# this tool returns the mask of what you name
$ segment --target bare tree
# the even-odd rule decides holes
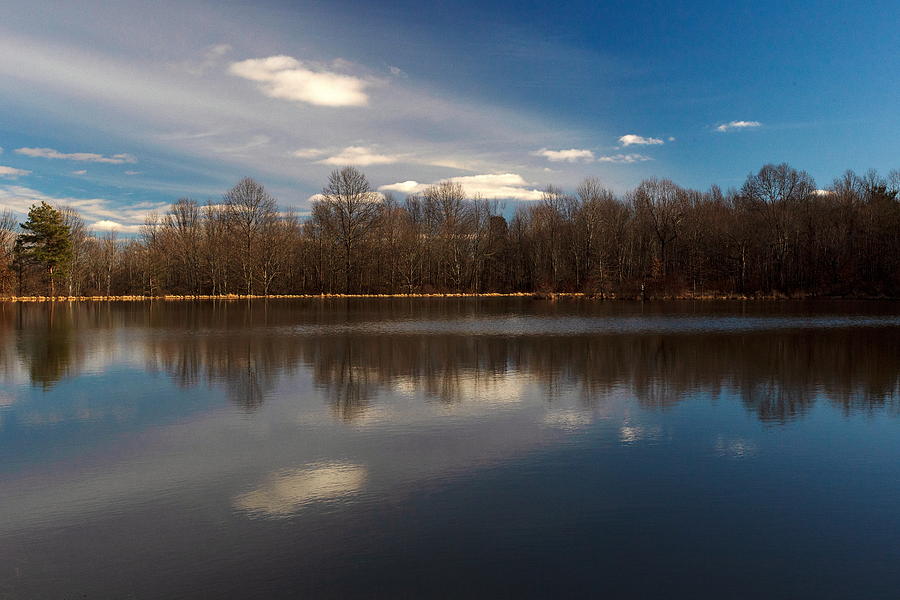
[[[325,208],[328,220],[336,232],[343,255],[344,271],[344,290],[348,293],[355,291],[353,284],[354,269],[356,264],[358,250],[365,236],[369,233],[378,214],[378,203],[382,196],[373,191],[365,175],[356,168],[348,166],[331,172],[328,183],[322,192],[320,203]]]
[[[203,209],[202,218],[202,261],[206,279],[213,295],[228,294],[228,285],[229,263],[233,257],[233,250],[230,246],[228,238],[229,229],[228,216],[224,206],[208,202]]]
[[[152,296],[162,293],[165,288],[164,278],[167,271],[166,258],[167,254],[164,241],[164,232],[159,215],[154,212],[147,215],[144,224],[140,229],[140,238],[145,249],[144,253],[143,280],[142,289],[144,293]]]
[[[265,242],[260,248],[257,272],[264,296],[269,296],[272,285],[277,278],[283,275],[287,263],[291,255],[291,248],[296,242],[299,232],[299,225],[294,215],[289,215],[284,218],[271,220],[263,227],[261,234]]]
[[[773,238],[771,246],[775,253],[773,266],[775,279],[781,288],[785,289],[787,276],[786,261],[788,256],[790,236],[790,215],[798,203],[809,198],[815,190],[815,182],[806,172],[794,169],[785,163],[777,165],[769,164],[762,167],[757,174],[749,174],[742,188],[741,192],[746,208],[762,216],[765,231]]]
[[[256,274],[257,255],[259,244],[263,243],[261,233],[277,216],[274,199],[268,194],[263,186],[250,178],[244,178],[226,194],[224,200],[232,233],[239,251],[240,270],[246,295],[251,295]]]
[[[106,296],[112,296],[112,284],[113,274],[119,262],[119,251],[116,231],[110,230],[105,234],[100,242],[100,247],[105,284]]]
[[[89,235],[84,221],[74,208],[66,206],[57,207],[63,217],[63,222],[69,229],[72,247],[71,258],[66,270],[66,284],[69,296],[81,295],[86,266],[86,259],[85,255],[86,245]]]
[[[648,179],[642,182],[633,193],[632,197],[637,217],[649,226],[659,248],[659,267],[657,271],[664,276],[669,275],[669,255],[671,246],[678,238],[681,226],[686,214],[687,207],[686,196],[683,190],[669,180]]]
[[[185,289],[189,294],[196,295],[200,294],[201,280],[201,256],[202,238],[201,209],[195,201],[187,198],[182,198],[175,202],[166,216],[165,223],[168,234],[171,238],[172,250],[179,265],[178,269],[179,279],[183,279]]]
[[[13,254],[16,238],[17,220],[11,210],[5,209],[0,214],[0,292],[6,293],[13,288],[14,280],[14,272],[12,268],[14,258]]]

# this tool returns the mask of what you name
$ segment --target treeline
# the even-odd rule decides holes
[[[365,293],[518,292],[575,291],[616,296],[729,294],[900,295],[900,169],[885,178],[872,171],[862,177],[849,170],[823,190],[807,174],[785,164],[764,166],[738,189],[698,191],[681,187],[668,180],[648,179],[621,197],[590,177],[571,194],[550,186],[539,201],[520,205],[508,220],[496,202],[468,196],[458,183],[444,182],[402,200],[375,192],[362,172],[350,166],[333,172],[305,220],[279,210],[275,199],[256,180],[243,179],[217,202],[176,201],[164,215],[151,215],[134,239],[90,235],[76,211],[44,205],[33,207],[20,232],[10,212],[0,218],[0,264],[4,294],[97,295],[176,295]]]

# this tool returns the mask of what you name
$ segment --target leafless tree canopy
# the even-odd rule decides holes
[[[256,181],[245,177],[218,202],[202,205],[188,198],[177,199],[165,215],[151,215],[137,238],[92,237],[75,210],[62,207],[72,238],[73,256],[61,274],[67,294],[201,294],[521,292],[579,291],[603,295],[745,294],[900,295],[900,169],[884,177],[873,171],[861,176],[849,170],[821,190],[807,173],[784,164],[763,166],[735,190],[692,190],[667,180],[649,179],[620,196],[594,178],[585,179],[572,194],[549,185],[538,202],[522,203],[505,216],[496,202],[468,196],[460,184],[446,181],[402,200],[375,192],[364,174],[352,166],[333,171],[305,220],[280,212],[274,198]],[[12,251],[18,230],[12,213],[0,214],[0,256],[3,293],[39,293],[47,287],[42,272],[15,263]]]

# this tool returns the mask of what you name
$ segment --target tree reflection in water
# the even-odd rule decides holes
[[[164,372],[181,386],[223,386],[231,400],[248,412],[257,409],[284,379],[308,372],[313,384],[326,392],[336,417],[349,423],[363,416],[382,393],[413,392],[444,403],[492,401],[517,394],[514,383],[525,380],[540,387],[549,402],[562,392],[579,394],[584,405],[595,406],[623,387],[645,408],[664,409],[699,394],[716,398],[735,395],[762,421],[782,424],[806,414],[817,400],[836,404],[845,412],[885,410],[900,413],[900,337],[895,326],[739,331],[542,335],[454,334],[453,320],[502,314],[505,308],[467,303],[416,303],[406,300],[389,303],[267,302],[160,303],[4,305],[0,313],[0,328],[6,332],[0,353],[0,372],[14,373],[16,359],[24,366],[32,384],[47,389],[61,379],[79,374],[88,343],[113,346],[96,354],[116,358],[116,344],[137,345],[147,370]],[[399,328],[412,319],[441,324],[433,333]],[[545,316],[553,307],[534,305],[518,317]],[[99,331],[118,335],[89,336]]]
[[[75,336],[73,320],[73,306],[64,304],[47,303],[39,305],[36,310],[25,310],[21,304],[15,305],[16,352],[28,372],[32,384],[47,390],[63,378],[75,374],[79,371],[76,359],[80,355],[75,352]]]

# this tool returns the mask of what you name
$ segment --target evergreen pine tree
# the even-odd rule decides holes
[[[32,206],[28,214],[28,220],[20,226],[25,232],[18,236],[15,246],[16,262],[23,267],[27,264],[37,264],[48,273],[50,296],[55,296],[55,277],[59,276],[71,259],[72,251],[72,242],[70,232],[64,221],[62,213],[43,201],[39,206]]]

